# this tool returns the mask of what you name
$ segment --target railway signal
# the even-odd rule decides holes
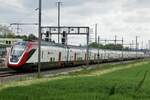
[[[65,31],[63,31],[62,36],[62,44],[67,45],[67,35]]]
[[[51,43],[51,38],[50,40],[49,36],[50,38],[49,31],[46,31],[46,36],[45,34],[46,38],[45,36],[45,41],[49,42],[50,41]]]

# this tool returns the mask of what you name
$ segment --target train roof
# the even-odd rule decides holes
[[[80,49],[81,50],[82,49],[83,50],[84,49],[85,50],[86,49],[86,46],[64,45],[63,44],[54,43],[54,42],[41,41],[41,45],[43,45],[43,46],[54,46],[54,47],[61,47],[61,48],[72,48],[72,49]],[[122,50],[100,49],[99,50],[106,50],[106,51],[116,51],[117,52],[118,51],[118,52]],[[38,43],[38,41],[28,41],[28,42],[31,42],[37,44]],[[97,50],[97,48],[89,48],[89,50]],[[126,52],[136,52],[134,50],[131,50],[131,51],[126,51]],[[142,52],[142,51],[137,51],[137,52]],[[125,51],[125,50],[124,51]]]

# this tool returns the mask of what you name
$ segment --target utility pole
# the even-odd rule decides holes
[[[87,69],[89,66],[89,30],[88,28],[87,37],[87,46],[86,50],[87,54],[87,58],[85,59],[87,59],[86,63]]]
[[[39,14],[38,19],[39,17],[39,21],[38,25],[39,23],[38,30],[38,79],[40,77],[40,73],[41,69],[40,71],[41,67],[41,12],[42,6],[42,2],[43,1],[39,0]]]
[[[132,50],[132,43],[128,44],[130,45],[130,50]]]
[[[148,47],[149,45],[148,51],[149,57],[150,55],[150,40],[148,40]]]
[[[132,47],[133,51],[135,47],[134,43],[134,40],[132,40]]]
[[[58,43],[60,43],[60,7],[62,3],[63,2],[58,1],[60,2],[57,2],[58,10]]]
[[[97,43],[97,24],[95,24],[95,43]]]
[[[98,65],[100,61],[99,62],[100,58],[99,60],[100,56],[100,52],[99,54],[100,46],[100,37],[98,35]]]
[[[105,46],[104,51],[104,59],[106,59],[106,48],[107,50],[106,45],[107,40],[105,40],[104,48]]]
[[[115,44],[115,48],[116,50],[117,40],[117,36],[115,34],[115,41],[114,39]]]
[[[20,29],[18,24],[16,30],[17,28],[17,36],[19,33],[19,29]]]
[[[148,49],[148,44],[146,42],[145,46],[146,44],[146,52]]]
[[[136,57],[137,59],[137,55],[138,47],[138,36],[136,36]]]
[[[143,42],[142,40],[141,46],[141,50],[143,50]]]
[[[123,51],[124,49],[124,41],[122,36],[122,62],[124,59]]]
[[[148,40],[148,44],[149,48],[148,48],[150,51],[150,40]]]
[[[115,34],[115,47],[117,43],[117,36]]]

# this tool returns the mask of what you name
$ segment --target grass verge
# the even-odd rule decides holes
[[[79,72],[71,73],[68,75],[61,75],[56,77],[48,78],[35,79],[26,81],[16,82],[8,84],[1,84],[0,87],[0,100],[21,100],[19,99],[26,100],[123,100],[147,100],[145,99],[149,100],[150,98],[149,93],[150,95],[150,78],[149,80],[150,74],[149,75],[150,66],[150,62],[148,61],[144,61],[142,62],[133,62],[129,64],[105,65],[102,67],[98,67],[94,69],[88,70],[83,70]]]

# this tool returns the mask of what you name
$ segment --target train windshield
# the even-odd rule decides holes
[[[22,42],[24,43],[20,42],[15,45],[13,47],[11,51],[11,55],[13,56],[20,57],[23,53],[25,49],[26,43]]]

